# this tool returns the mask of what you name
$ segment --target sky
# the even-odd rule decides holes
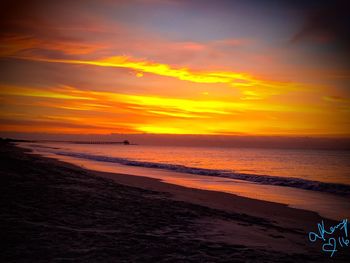
[[[0,1],[0,132],[28,132],[78,134],[109,134],[114,133],[137,134],[175,134],[281,136],[305,136],[350,137],[350,25],[347,1],[311,1],[203,0],[137,0],[15,1]]]

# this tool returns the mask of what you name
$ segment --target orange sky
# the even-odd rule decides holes
[[[135,0],[131,1],[87,1],[64,1],[59,4],[49,4],[45,1],[6,3],[1,23],[0,76],[0,131],[66,133],[132,133],[273,135],[350,136],[350,124],[349,67],[343,60],[344,50],[336,48],[338,39],[336,35],[323,38],[301,35],[303,20],[307,21],[309,9],[304,6],[280,5],[271,4],[269,10],[260,7],[257,0],[239,4],[239,12],[227,1],[219,1],[214,7],[210,1],[159,1]],[[305,16],[299,16],[301,10]]]

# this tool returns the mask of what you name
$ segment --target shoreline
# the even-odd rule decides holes
[[[86,232],[86,226],[81,226],[81,221],[88,220],[90,224],[89,231],[93,225],[93,244],[106,234],[112,239],[116,239],[124,250],[135,251],[136,255],[114,255],[111,250],[105,255],[105,259],[121,259],[133,261],[129,257],[140,255],[134,261],[138,262],[146,254],[138,247],[149,243],[162,248],[168,242],[160,259],[155,249],[146,253],[154,260],[158,257],[158,261],[166,259],[175,262],[179,260],[178,256],[200,260],[211,260],[217,262],[229,262],[230,256],[243,262],[248,258],[255,263],[263,259],[267,262],[289,261],[294,262],[304,261],[308,262],[328,260],[327,256],[321,253],[320,247],[310,244],[307,239],[307,232],[313,230],[322,218],[313,212],[288,207],[280,204],[256,200],[225,193],[189,188],[162,182],[156,179],[138,176],[92,171],[71,164],[29,153],[29,151],[18,147],[7,145],[1,150],[1,154],[8,159],[3,175],[12,183],[11,173],[16,177],[16,193],[22,187],[23,192],[28,191],[24,198],[33,198],[30,193],[37,194],[37,183],[45,189],[49,186],[58,192],[53,197],[60,199],[69,195],[72,199],[63,200],[69,209],[54,200],[42,198],[31,201],[29,210],[25,199],[19,198],[7,188],[7,201],[11,203],[15,199],[14,205],[18,210],[2,208],[5,220],[5,225],[15,227],[15,235],[26,234],[25,228],[40,227],[48,230],[49,221],[54,220],[53,231],[74,232]],[[47,211],[35,207],[42,202],[47,203],[47,208],[58,209],[57,213],[64,218],[51,218]],[[135,229],[119,224],[108,229],[103,229],[119,222],[124,217],[136,222],[140,229]],[[122,209],[117,206],[112,209],[101,210],[100,206],[112,206],[125,202],[132,202],[134,198],[140,201],[136,204],[127,205]],[[88,246],[83,242],[89,238],[80,239],[76,236],[75,241],[81,252],[71,251],[74,258],[82,253],[81,248]],[[126,237],[118,239],[115,233],[126,232],[128,237],[133,236],[137,245],[129,244],[125,245]],[[85,254],[90,260],[97,260],[98,254],[93,253],[88,249]],[[107,247],[113,250],[109,242],[105,240],[96,248]],[[175,240],[187,248],[174,245],[171,240]],[[93,202],[84,203],[84,195],[90,198]],[[340,261],[346,254],[342,251],[337,256]],[[203,247],[194,249],[196,243],[202,243]],[[153,229],[145,231],[151,221]],[[16,224],[25,225],[21,232]],[[29,244],[18,241],[22,248]],[[148,234],[147,243],[141,236]],[[34,221],[31,209],[36,210]],[[63,249],[67,249],[67,242],[63,242]],[[97,224],[100,220],[108,222],[104,224]],[[41,249],[51,250],[49,245]],[[125,192],[121,199],[119,191]],[[106,199],[100,200],[102,196],[110,196]],[[117,195],[121,202],[115,202]],[[52,194],[44,190],[48,197]],[[11,257],[11,247],[7,256]],[[85,208],[76,205],[76,201]],[[32,253],[24,249],[28,255]],[[24,188],[21,184],[27,182]],[[330,223],[335,223],[331,220],[326,221]],[[73,219],[71,213],[76,214]],[[42,213],[46,216],[37,216]]]
[[[336,220],[322,216],[319,213],[305,209],[291,207],[286,204],[271,201],[263,200],[242,196],[232,193],[197,188],[178,184],[165,180],[153,177],[149,177],[140,175],[135,175],[131,173],[124,173],[112,172],[107,169],[106,171],[98,170],[103,168],[89,169],[86,162],[76,164],[71,162],[69,158],[61,156],[49,155],[38,153],[29,148],[21,147],[16,145],[16,147],[23,149],[32,155],[57,161],[67,166],[72,166],[77,168],[86,170],[97,175],[114,181],[119,184],[160,192],[165,192],[171,195],[171,198],[175,200],[188,202],[206,206],[216,209],[220,209],[229,212],[235,211],[237,209],[243,210],[248,207],[250,208],[246,212],[255,214],[258,216],[270,216],[269,214],[265,215],[267,211],[273,210],[279,212],[276,214],[288,217],[297,215],[300,218],[306,218],[320,221],[323,219],[330,221],[336,222]],[[153,173],[152,169],[150,169],[147,173]],[[254,212],[251,208],[252,204],[254,207]]]
[[[344,196],[317,191],[306,190],[287,186],[283,186],[269,185],[221,177],[184,173],[154,168],[150,168],[135,166],[131,166],[110,162],[99,161],[57,154],[45,151],[25,145],[20,144],[17,146],[32,150],[35,154],[75,165],[96,172],[104,172],[112,174],[122,174],[132,176],[151,178],[168,184],[181,186],[187,188],[204,190],[212,192],[223,192],[232,195],[250,199],[286,205],[292,208],[314,212],[318,213],[321,217],[334,220],[340,220],[350,217],[350,212],[349,199]],[[128,178],[126,183],[137,179]],[[142,182],[136,185],[143,187]],[[122,180],[115,176],[114,180]],[[100,176],[107,176],[102,174]]]

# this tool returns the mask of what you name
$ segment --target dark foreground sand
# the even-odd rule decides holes
[[[330,258],[320,252],[320,246],[312,245],[307,239],[307,232],[313,229],[321,219],[317,214],[300,210],[292,209],[282,205],[243,198],[228,194],[191,189],[167,184],[151,179],[142,177],[93,172],[62,162],[29,154],[23,150],[8,144],[1,143],[0,158],[0,190],[1,194],[0,219],[1,232],[0,262],[317,262],[329,262]],[[347,250],[337,252],[334,262],[346,262],[349,255]]]

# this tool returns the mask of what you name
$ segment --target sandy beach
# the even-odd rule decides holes
[[[308,232],[316,229],[317,224],[323,219],[317,213],[290,208],[284,205],[256,200],[219,192],[198,190],[165,183],[155,179],[138,176],[91,171],[66,163],[36,155],[7,143],[1,143],[1,229],[3,244],[1,257],[1,262],[170,262],[329,262],[329,256],[321,252],[321,245],[309,243]],[[332,260],[336,262],[346,262],[349,255],[349,249],[340,250]],[[337,223],[327,219],[328,224]]]

